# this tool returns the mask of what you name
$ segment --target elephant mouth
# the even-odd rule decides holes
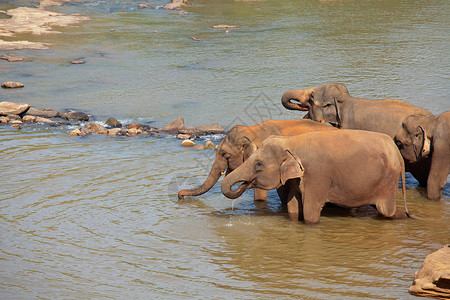
[[[256,179],[251,180],[253,181],[239,181],[234,184],[230,187],[230,191],[231,192],[227,193],[227,197],[234,199],[238,197],[247,189],[251,187],[256,180]],[[233,191],[233,186],[237,185],[238,184],[240,185],[234,190]]]

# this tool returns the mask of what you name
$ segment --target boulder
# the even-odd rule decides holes
[[[127,130],[120,128],[111,128],[113,129],[108,129],[107,134],[110,136],[125,136],[127,134]]]
[[[57,123],[47,118],[41,117],[36,117],[35,121],[37,122],[44,123]]]
[[[129,125],[128,124],[128,129],[133,129],[131,128],[139,129],[143,131],[153,132],[158,131],[158,129],[154,127],[151,127],[151,126],[138,123],[133,123]]]
[[[210,141],[207,141],[205,144],[204,148],[207,149],[215,149],[215,145]]]
[[[25,59],[22,57],[18,57],[12,54],[8,54],[4,55],[1,55],[0,58],[1,59],[7,60],[9,62],[17,62],[22,61]]]
[[[194,136],[189,134],[178,134],[177,137],[178,139],[187,140],[185,139],[190,139],[195,137],[195,134]]]
[[[93,133],[102,134],[107,134],[107,129],[103,126],[95,122],[92,122],[85,126],[85,128],[86,130]]]
[[[77,111],[70,111],[70,112],[62,114],[61,117],[64,119],[71,121],[87,121],[89,120],[89,116],[85,113]]]
[[[36,116],[28,115],[27,115],[22,118],[23,122],[32,123],[36,122],[36,118],[37,118]]]
[[[129,128],[126,132],[128,136],[134,136],[140,134],[144,133],[143,132],[141,129],[135,128]]]
[[[420,270],[415,273],[415,278],[413,284],[409,289],[410,294],[426,297],[445,298],[450,298],[450,243],[442,248],[428,255],[425,259]]]
[[[80,129],[76,129],[68,133],[71,135],[76,136],[80,136],[82,135],[82,131],[81,133]]]
[[[196,143],[191,140],[187,139],[185,140],[180,144],[184,147],[192,147],[196,146]]]
[[[30,105],[21,103],[17,103],[2,101],[4,102],[0,102],[0,115],[5,115],[3,116],[15,114],[13,115],[19,115],[25,113],[30,107]]]
[[[21,129],[21,128],[20,124],[12,124],[11,127],[17,129]]]
[[[17,120],[21,121],[23,119],[18,115],[14,114],[10,114],[6,116],[8,118],[9,122],[14,121],[12,120]]]
[[[10,121],[9,120],[8,118],[4,116],[0,116],[0,123],[5,124],[6,124]]]
[[[2,88],[19,88],[24,87],[24,84],[23,84],[19,82],[13,82],[9,81],[11,82],[3,82],[1,85]]]
[[[26,114],[29,115],[47,118],[53,118],[60,117],[60,113],[57,111],[50,108],[37,109],[32,107],[30,107]]]
[[[162,131],[169,134],[174,134],[178,132],[179,130],[184,128],[184,119],[185,118],[181,117],[175,120],[174,120],[165,126],[165,127],[159,129]]]
[[[106,120],[105,124],[111,127],[117,128],[121,128],[122,126],[122,124],[116,119],[112,117],[110,117]]]
[[[219,134],[227,132],[217,123],[213,123],[215,124],[206,125],[202,125],[197,127],[196,130],[197,135],[201,136],[202,135],[215,134]]]

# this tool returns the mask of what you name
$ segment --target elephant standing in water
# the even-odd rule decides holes
[[[439,200],[446,182],[450,169],[450,111],[434,116],[411,115],[403,123],[402,128],[395,137],[395,141],[405,159],[413,163],[423,161],[430,161],[431,155],[431,165],[428,173],[424,174],[423,177],[427,177],[427,197],[432,200]]]
[[[402,128],[402,124],[407,117],[411,115],[415,115],[434,116],[426,110],[402,101],[389,99],[377,100],[371,100],[360,98],[352,97],[344,85],[335,83],[331,83],[325,85],[307,89],[296,89],[290,90],[284,93],[281,100],[284,107],[291,110],[296,110],[309,111],[309,116],[312,120],[324,123],[328,122],[336,127],[344,129],[358,129],[378,132],[388,134],[392,139]],[[406,168],[418,181],[422,185],[427,185],[427,179],[423,170],[429,168],[426,162],[419,162],[412,164],[407,163]]]
[[[326,202],[348,207],[358,207],[373,204],[382,215],[392,218],[403,218],[408,215],[406,204],[404,161],[398,149],[390,137],[384,134],[357,130],[338,130],[332,131],[312,132],[290,137],[271,137],[264,141],[261,147],[240,166],[225,178],[222,183],[222,191],[225,196],[233,199],[239,197],[248,187],[259,188],[269,190],[283,185],[292,180],[296,183],[296,190],[290,190],[287,204],[289,217],[295,220],[303,213],[303,217],[306,224],[315,224],[319,222],[321,211]],[[396,196],[400,176],[402,180],[403,199],[405,207],[405,214],[398,210],[396,206]],[[233,191],[232,186],[239,182],[244,182]]]
[[[280,121],[270,120],[254,126],[234,126],[229,132],[222,142],[218,146],[215,160],[208,176],[202,185],[193,189],[184,189],[178,192],[178,198],[182,199],[185,196],[197,196],[205,193],[211,189],[225,171],[228,174],[241,165],[261,144],[265,139],[271,135],[291,136],[313,131],[332,130],[336,130],[331,126],[322,124],[309,120],[290,120]],[[268,190],[255,189],[254,200],[266,200]],[[278,191],[281,200],[285,201],[287,191],[282,186]]]

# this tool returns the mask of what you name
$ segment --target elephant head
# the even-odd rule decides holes
[[[256,150],[257,146],[251,141],[252,137],[252,132],[248,130],[243,126],[235,126],[230,131],[222,142],[218,146],[214,163],[208,176],[204,183],[198,187],[193,189],[184,189],[178,192],[178,198],[181,199],[185,196],[196,196],[204,194],[211,189],[225,171],[227,175],[239,166]]]
[[[331,83],[325,85],[303,90],[299,89],[295,89],[289,90],[283,94],[281,101],[284,107],[291,110],[310,111],[307,115],[309,119],[323,123],[329,122],[331,124],[340,128],[340,119],[338,103],[343,102],[343,96],[350,96],[350,95],[347,89],[343,84]],[[295,101],[299,103],[291,102]]]
[[[416,162],[419,160],[428,156],[431,150],[431,144],[430,135],[432,135],[434,126],[436,122],[436,117],[432,116],[418,115],[414,115],[406,117],[402,124],[402,128],[399,133],[397,133],[394,139],[403,157],[410,162]]]
[[[234,199],[240,196],[246,189],[250,187],[268,190],[280,187],[285,184],[287,180],[294,178],[302,178],[304,170],[300,160],[297,155],[282,147],[278,142],[278,138],[272,137],[264,142],[260,148],[246,161],[223,180],[221,188],[224,195],[229,198]],[[241,185],[232,191],[232,186],[241,181]]]

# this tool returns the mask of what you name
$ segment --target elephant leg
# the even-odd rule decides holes
[[[320,216],[322,209],[326,202],[329,190],[323,187],[329,186],[329,182],[327,185],[323,180],[314,180],[313,178],[309,178],[308,182],[302,179],[301,186],[301,193],[303,205],[303,213],[304,221],[306,225],[314,225],[318,224],[320,220]]]
[[[288,215],[290,220],[294,221],[298,221],[303,212],[301,194],[298,187],[299,183],[299,179],[291,179],[285,184],[289,186],[289,190],[287,202]]]
[[[258,189],[259,188],[254,188],[254,200],[257,201],[266,201],[268,193],[268,190]]]
[[[448,157],[441,160],[440,155],[435,155],[432,162],[429,177],[428,175],[427,190],[427,195],[428,199],[433,200],[440,200],[441,194],[446,182],[450,169],[450,158]],[[439,153],[434,153],[437,154]]]

